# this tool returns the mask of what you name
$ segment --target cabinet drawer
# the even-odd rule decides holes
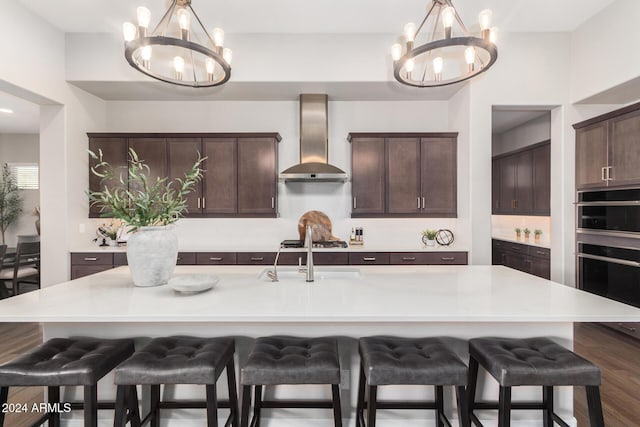
[[[390,253],[389,258],[389,263],[392,265],[423,265],[428,264],[427,259],[428,254],[424,253],[412,253],[408,252],[406,253]]]
[[[113,267],[110,265],[81,265],[77,266],[71,266],[71,278],[72,280],[111,269]]]
[[[640,339],[640,323],[636,322],[614,322],[612,323],[602,323],[605,325],[613,329],[624,333],[637,339]]]
[[[503,246],[505,250],[520,254],[529,255],[530,251],[530,246],[523,244],[508,242]]]
[[[546,259],[550,259],[550,249],[546,248],[535,247],[531,247],[530,250],[530,255],[534,257]]]
[[[113,265],[115,266],[119,266],[128,265],[127,255],[126,252],[122,252],[124,253],[114,253],[113,256]]]
[[[425,254],[425,264],[434,265],[465,265],[468,263],[467,258],[467,252],[441,252],[439,253],[429,253]]]
[[[271,265],[275,262],[275,258],[276,254],[272,252],[241,252],[237,254],[237,265]]]
[[[236,253],[230,252],[199,252],[195,254],[195,264],[200,265],[236,265]]]
[[[388,265],[390,261],[389,257],[389,253],[373,252],[364,252],[360,253],[349,253],[349,264],[354,265]]]
[[[196,253],[194,252],[179,252],[178,254],[177,261],[177,265],[195,265],[196,263]]]
[[[71,253],[71,265],[108,265],[110,268],[113,264],[113,253],[106,253],[101,252],[97,253]]]
[[[338,253],[340,252],[314,252],[313,259],[315,265],[349,265],[349,254],[346,252]],[[306,263],[307,256],[306,252],[289,252],[285,253],[281,253],[278,263],[280,265],[298,265],[300,258],[303,265],[307,264]]]

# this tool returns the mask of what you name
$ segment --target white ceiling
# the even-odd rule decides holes
[[[424,16],[429,0],[325,0],[319,1],[289,0],[193,0],[192,6],[206,25],[212,28],[218,26],[231,33],[400,33],[405,23],[419,21]],[[487,7],[493,11],[494,24],[506,32],[558,32],[571,31],[615,0],[453,0],[455,5],[467,27],[476,26],[478,13]],[[65,32],[120,32],[122,22],[135,20],[135,7],[142,5],[147,6],[152,12],[152,24],[157,23],[168,0],[18,0],[34,12]]]
[[[13,110],[13,114],[0,113],[0,134],[9,133],[24,133],[35,134],[39,133],[39,113],[40,109],[38,105],[32,103],[5,93],[0,91],[0,108],[7,108]]]

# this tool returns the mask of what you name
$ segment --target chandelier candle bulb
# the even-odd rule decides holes
[[[232,62],[232,50],[229,48],[224,48],[223,51],[223,59],[230,65]]]
[[[218,47],[222,48],[224,43],[224,31],[220,28],[215,27],[212,31],[212,35],[215,46]]]
[[[133,41],[136,37],[137,33],[137,30],[135,25],[129,22],[125,22],[122,27],[123,31],[123,35],[125,42]]]
[[[492,11],[488,9],[484,9],[486,10],[481,11],[479,15],[479,22],[482,36],[485,40],[489,40],[492,17]]]
[[[391,49],[391,53],[393,61],[398,61],[402,56],[402,45],[398,43],[397,43],[393,45]]]
[[[174,66],[176,74],[176,79],[181,80],[183,75],[184,69],[184,60],[181,56],[176,56],[174,59]]]
[[[490,42],[495,44],[497,41],[499,29],[496,27],[492,27],[489,32],[489,38]]]
[[[465,49],[465,60],[467,64],[468,68],[468,72],[473,72],[475,68],[474,64],[476,55],[475,50],[473,47],[469,47]]]
[[[437,81],[441,81],[442,75],[443,65],[443,61],[442,57],[435,57],[433,61],[433,68],[435,75],[435,80]]]
[[[189,12],[183,8],[178,10],[177,14],[178,22],[181,32],[181,36],[182,40],[190,41],[189,40],[190,16]]]
[[[206,61],[206,66],[207,76],[209,81],[213,81],[214,75],[215,66],[215,62],[211,59],[209,57]]]
[[[140,37],[146,37],[148,27],[150,22],[151,14],[150,10],[143,6],[137,8],[136,12]]]
[[[150,46],[144,46],[141,50],[141,57],[143,61],[143,65],[146,69],[150,68],[150,61],[152,54],[152,47]]]
[[[405,64],[405,68],[408,73],[410,73],[414,70],[415,64],[415,60],[412,58],[411,58],[407,60]]]
[[[445,32],[445,38],[447,39],[451,38],[452,34],[452,29],[453,23],[455,19],[456,14],[455,10],[452,6],[448,6],[443,9],[442,14],[442,20]]]

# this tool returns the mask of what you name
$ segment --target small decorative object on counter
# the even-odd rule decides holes
[[[119,182],[123,185],[115,186],[105,185],[102,191],[92,191],[88,193],[91,203],[98,205],[105,214],[123,221],[132,233],[127,242],[127,260],[134,284],[141,287],[157,286],[167,283],[173,272],[177,263],[178,243],[177,235],[170,224],[175,223],[187,209],[186,195],[193,191],[195,185],[202,177],[202,163],[206,158],[199,157],[184,177],[169,181],[167,177],[153,179],[149,166],[140,159],[134,150],[129,149],[128,174],[117,171],[102,158],[102,152],[94,153],[89,150],[89,154],[97,163],[90,171],[96,176],[107,182]]]
[[[363,239],[363,231],[362,227],[354,227],[351,232],[349,245],[362,245],[364,244]]]
[[[438,231],[434,230],[427,229],[422,232],[422,239],[423,243],[427,246],[435,246],[436,244],[436,239]]]
[[[534,237],[535,243],[540,243],[541,236],[542,234],[542,230],[538,229],[537,229],[535,230],[534,231]]]
[[[93,240],[96,241],[101,238],[102,242],[99,246],[117,246],[117,240],[120,230],[123,225],[121,221],[117,220],[111,220],[110,224],[104,223],[99,227],[97,228],[96,232],[97,238]]]
[[[521,231],[523,231],[519,228],[515,228],[516,235],[516,239],[519,240],[521,239]]]
[[[529,241],[531,231],[527,228],[524,229],[525,240]]]
[[[441,229],[437,231],[436,237],[436,241],[439,245],[443,246],[447,246],[451,245],[454,241],[454,235],[452,231],[448,229]]]

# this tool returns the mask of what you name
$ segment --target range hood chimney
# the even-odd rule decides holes
[[[324,94],[300,94],[300,163],[285,170],[280,174],[280,179],[286,182],[345,182],[348,177],[343,170],[328,163],[328,96]]]

